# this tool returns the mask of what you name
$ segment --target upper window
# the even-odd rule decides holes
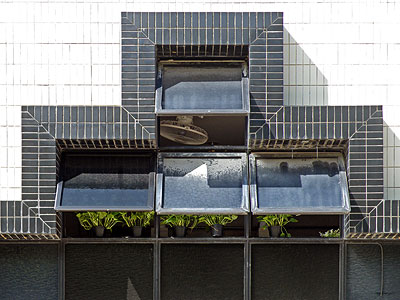
[[[246,155],[239,154],[193,153],[183,153],[175,154],[161,153],[159,157],[159,167],[157,181],[157,212],[164,214],[173,213],[187,213],[191,214],[212,213],[222,213],[243,214],[249,211],[248,207],[247,168]]]
[[[249,91],[246,64],[240,61],[232,61],[228,62],[212,61],[189,61],[161,62],[159,72],[159,86],[156,93],[156,112],[159,114],[169,115],[186,114],[212,114],[237,113],[239,114],[248,113],[249,109]]]
[[[349,199],[349,195],[346,174],[343,161],[339,156],[335,157],[319,158],[269,158],[259,155],[251,155],[251,186],[252,212],[256,214],[273,214],[277,213],[308,214],[342,214],[350,212]]]
[[[120,211],[133,210],[140,211],[153,210],[154,206],[154,175],[151,158],[148,156],[140,156],[100,154],[85,155],[79,154],[65,154],[63,160],[60,177],[60,181],[57,186],[55,210],[61,211],[116,210]]]

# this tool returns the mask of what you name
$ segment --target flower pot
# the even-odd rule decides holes
[[[220,224],[215,224],[211,226],[212,230],[212,236],[215,237],[222,237],[223,235],[223,228],[224,226]]]
[[[97,226],[96,225],[95,230],[96,237],[103,237],[104,235],[105,230],[104,226]]]
[[[163,224],[160,224],[160,229],[159,234],[161,238],[166,238],[170,235],[168,234],[169,232],[167,226]]]
[[[186,231],[186,227],[184,226],[176,226],[175,229],[175,233],[176,237],[185,237]]]
[[[264,222],[260,222],[258,232],[258,236],[262,238],[266,238],[270,237],[270,235],[268,227],[267,226],[264,230],[264,228],[266,225],[266,223]]]
[[[142,235],[142,231],[143,227],[141,226],[133,226],[133,233],[134,237],[141,237]]]
[[[280,236],[281,231],[281,227],[279,226],[271,226],[270,228],[271,234],[271,236],[275,238]]]

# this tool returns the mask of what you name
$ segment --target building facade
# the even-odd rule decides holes
[[[397,299],[399,295],[399,204],[396,179],[396,149],[397,43],[395,35],[389,35],[398,24],[396,3],[277,3],[271,3],[107,3],[4,3],[3,18],[2,64],[5,68],[2,84],[1,206],[0,285],[5,299],[32,297],[39,299],[178,299]],[[142,238],[132,238],[125,227],[118,226],[100,238],[80,227],[74,212],[87,211],[156,211],[155,219]],[[189,233],[186,238],[177,238],[159,224],[164,214],[235,214],[239,218],[225,228],[224,238],[212,238],[203,225]],[[279,238],[258,237],[257,214],[294,214],[299,221],[286,227],[293,237]],[[318,232],[339,228],[340,238],[321,238]]]

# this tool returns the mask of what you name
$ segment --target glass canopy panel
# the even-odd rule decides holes
[[[311,213],[315,212],[326,213],[343,213],[347,212],[349,206],[348,201],[347,183],[344,170],[340,170],[337,158],[312,159],[270,159],[256,158],[256,183],[258,208],[267,213]]]
[[[242,66],[237,67],[210,67],[188,66],[165,66],[163,69],[163,92],[162,109],[187,110],[222,110],[243,109],[242,92]]]
[[[62,208],[74,207],[78,208],[82,207],[95,209],[100,208],[104,209],[116,207],[126,208],[133,207],[145,207],[149,206],[149,183],[150,161],[148,158],[144,158],[117,156],[67,156],[65,163],[63,177],[63,189],[60,204]]]
[[[165,158],[163,161],[163,173],[164,177],[163,196],[163,203],[162,208],[205,209],[219,209],[223,208],[230,209],[240,209],[242,205],[242,188],[243,180],[241,159],[227,158]]]

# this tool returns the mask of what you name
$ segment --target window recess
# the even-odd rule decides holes
[[[238,60],[195,60],[191,61],[178,60],[174,61],[159,61],[158,84],[156,92],[156,113],[159,115],[168,115],[187,114],[191,115],[214,114],[234,114],[245,115],[249,113],[249,83],[247,73],[247,65],[244,61]]]
[[[160,214],[236,214],[241,215],[246,214],[249,210],[247,166],[246,154],[232,153],[160,153],[158,160],[157,184],[156,199],[157,204],[156,211]]]
[[[160,132],[159,144],[160,148],[165,149],[185,148],[194,146],[206,149],[222,147],[246,147],[249,109],[249,85],[247,67],[247,61],[243,60],[163,60],[159,61],[159,67],[156,94],[156,111]]]
[[[137,156],[122,154],[80,154],[66,153],[63,157],[60,175],[60,180],[57,186],[55,210],[64,212],[73,211],[150,211],[154,209],[154,181],[153,162],[150,155],[143,155]]]
[[[325,158],[297,157],[273,157],[260,154],[250,154],[251,192],[251,209],[253,214],[274,214],[335,215],[346,214],[350,212],[349,197],[345,167],[344,162],[341,156],[337,154],[331,155],[327,153]]]

